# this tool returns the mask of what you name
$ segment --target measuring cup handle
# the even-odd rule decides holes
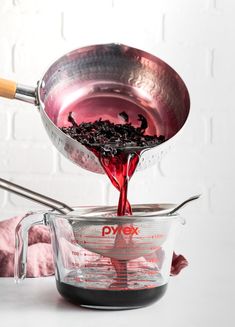
[[[18,282],[22,280],[26,277],[27,269],[27,261],[28,239],[28,233],[30,228],[35,225],[48,225],[47,220],[45,217],[45,211],[40,211],[38,212],[32,213],[28,215],[21,220],[16,227],[15,234],[15,252],[14,269],[14,273],[15,281]]]
[[[37,93],[37,88],[21,85],[13,81],[0,78],[0,96],[3,97],[10,99],[16,99],[20,100],[37,105],[37,99],[36,95]]]

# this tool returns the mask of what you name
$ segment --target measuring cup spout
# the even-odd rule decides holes
[[[13,81],[4,79],[0,79],[0,96],[3,97],[11,99],[16,99],[33,104],[37,105],[38,104],[37,97],[37,88],[23,85],[17,83]]]

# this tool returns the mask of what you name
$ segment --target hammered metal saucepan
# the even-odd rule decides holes
[[[36,88],[19,85],[14,82],[0,79],[0,96],[18,99],[35,104],[38,108],[44,125],[51,140],[60,153],[78,165],[93,172],[103,173],[103,170],[96,156],[84,146],[62,132],[59,127],[68,126],[67,116],[71,110],[74,114],[77,121],[94,121],[100,117],[121,123],[119,114],[121,110],[127,113],[133,126],[138,124],[138,114],[143,114],[149,123],[147,133],[151,135],[164,135],[167,140],[173,137],[183,126],[188,116],[190,105],[189,96],[186,86],[178,74],[168,65],[158,58],[146,52],[120,44],[103,44],[90,46],[78,49],[65,55],[52,64],[39,82]],[[141,170],[155,163],[158,156],[156,146],[147,151],[143,151],[137,170]]]

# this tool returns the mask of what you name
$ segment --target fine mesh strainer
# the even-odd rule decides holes
[[[68,114],[72,111],[76,122],[92,122],[100,118],[107,119],[115,123],[121,123],[119,113],[124,110],[129,116],[129,122],[139,127],[138,114],[142,114],[147,119],[148,125],[146,133],[150,135],[164,135],[167,140],[173,137],[183,126],[188,116],[190,104],[188,91],[184,83],[177,73],[168,65],[158,58],[144,51],[118,44],[107,44],[105,45],[94,45],[78,49],[65,55],[52,64],[39,82],[36,88],[19,85],[14,82],[0,79],[0,96],[18,99],[35,104],[39,109],[44,126],[51,140],[57,149],[66,157],[76,164],[92,172],[103,173],[103,170],[97,157],[83,145],[62,132],[59,127],[69,127]],[[147,151],[143,151],[137,170],[141,170],[154,164],[157,160],[156,146]]]

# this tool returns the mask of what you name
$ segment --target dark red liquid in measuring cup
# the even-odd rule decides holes
[[[87,289],[78,287],[63,283],[57,281],[57,288],[60,294],[65,298],[71,302],[77,304],[87,306],[96,307],[100,307],[126,309],[136,308],[149,305],[155,302],[161,298],[165,293],[167,288],[167,284],[160,286],[152,288],[141,289],[133,290],[101,290]]]
[[[107,120],[99,119],[93,122],[83,123],[78,124],[75,120],[73,113],[69,111],[68,120],[71,126],[63,127],[62,131],[84,145],[97,156],[106,174],[114,186],[120,193],[117,212],[117,216],[132,215],[131,206],[127,199],[128,183],[135,171],[142,151],[159,144],[165,141],[165,137],[161,135],[147,135],[148,123],[144,115],[136,113],[138,125],[136,128],[130,123],[128,114],[123,110],[118,116],[124,121],[121,123],[114,123]],[[126,307],[136,307],[146,305],[155,301],[163,295],[167,285],[147,289],[133,290],[128,290],[127,263],[123,260],[111,259],[112,264],[115,269],[117,277],[115,283],[111,285],[115,288],[114,284],[121,285],[123,289],[98,290],[81,288],[63,283],[57,282],[57,287],[60,293],[66,298],[76,303],[86,305]],[[122,242],[122,235],[118,234],[115,240],[115,247],[119,247]],[[132,236],[130,235],[130,242]]]

